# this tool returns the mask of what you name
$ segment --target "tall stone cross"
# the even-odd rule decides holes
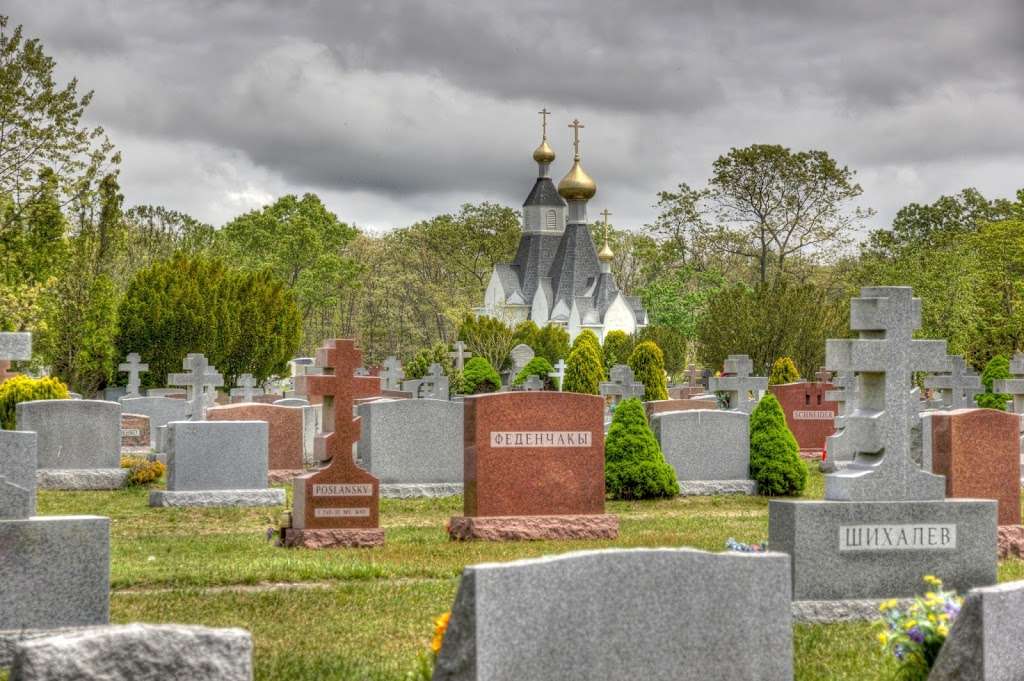
[[[185,387],[187,391],[186,398],[189,402],[191,407],[190,421],[199,421],[204,420],[206,407],[212,404],[216,386],[220,387],[224,385],[223,377],[208,362],[206,357],[200,353],[191,353],[182,361],[185,372],[168,375],[167,384],[174,387]]]
[[[687,373],[688,379],[687,387],[693,388],[702,387],[699,379],[701,375],[701,372],[696,365],[691,363],[688,367]]]
[[[13,333],[3,332],[0,336],[0,383],[18,374],[9,371],[11,360],[26,360],[31,359],[31,334],[26,332]]]
[[[362,354],[351,339],[331,339],[317,351],[316,365],[323,373],[296,376],[296,391],[311,397],[323,397],[323,432],[317,436],[314,446],[317,460],[330,462],[326,468],[294,479],[294,500],[293,527],[303,529],[377,528],[379,523],[379,481],[354,463],[353,447],[361,435],[361,423],[359,417],[353,417],[354,372],[362,363]]]
[[[816,372],[815,377],[816,381],[820,383],[828,383],[832,381],[833,372],[829,370],[825,367],[820,367],[818,372]]]
[[[243,400],[243,402],[251,402],[257,393],[255,390],[257,382],[256,381],[252,374],[244,373],[237,377],[236,382],[236,386],[240,389]]]
[[[405,376],[401,362],[394,356],[389,356],[384,360],[380,375],[383,381],[383,389],[396,391],[401,390],[401,383]]]
[[[444,374],[443,369],[440,364],[435,363],[430,365],[428,375],[423,377],[420,387],[420,397],[427,399],[433,399],[448,400],[450,389],[449,378]]]
[[[967,366],[963,356],[949,356],[949,373],[940,375],[932,375],[925,378],[924,387],[939,391],[939,399],[943,408],[956,409],[971,408],[975,407],[974,396],[983,392],[981,377]]]
[[[610,371],[610,381],[601,383],[598,390],[602,396],[613,398],[613,403],[617,404],[625,399],[635,397],[643,398],[645,391],[644,383],[635,381],[635,374],[628,365],[620,364],[612,367]]]
[[[465,360],[473,356],[473,353],[466,351],[466,345],[463,341],[459,340],[454,345],[454,351],[447,354],[454,360],[455,368],[461,371],[464,368]]]
[[[1024,352],[1016,352],[1010,363],[1010,372],[1013,378],[1007,379],[998,379],[993,382],[993,392],[1013,396],[1012,409],[1014,413],[1024,414]]]
[[[709,391],[725,393],[728,399],[728,408],[750,414],[760,399],[760,394],[767,389],[768,381],[767,377],[757,377],[751,376],[753,369],[753,361],[746,355],[730,355],[725,361],[723,367],[725,376],[709,378]]]
[[[126,389],[127,396],[139,395],[141,387],[140,372],[148,372],[149,366],[147,363],[141,363],[139,353],[129,353],[126,357],[126,362],[120,364],[117,371],[121,372],[128,373],[128,381]]]
[[[921,300],[914,297],[911,287],[866,287],[861,289],[861,297],[851,300],[851,330],[860,333],[856,339],[829,339],[826,344],[826,365],[837,372],[856,372],[855,410],[844,417],[845,428],[839,436],[856,456],[849,467],[826,476],[825,499],[837,501],[941,500],[945,498],[945,478],[922,469],[912,459],[911,428],[917,410],[911,390],[913,372],[948,372],[946,341],[913,339],[913,333],[921,325]]]
[[[565,375],[566,365],[564,359],[560,359],[554,366],[555,370],[549,373],[548,376],[557,380],[557,389],[561,392]]]

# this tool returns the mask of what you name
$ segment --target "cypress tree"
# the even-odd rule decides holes
[[[637,345],[629,359],[629,366],[633,371],[636,379],[644,384],[645,388],[644,401],[668,400],[667,383],[664,368],[664,360],[663,355],[659,347],[651,341],[644,341]]]
[[[675,470],[665,460],[657,441],[648,424],[642,403],[636,397],[624,400],[617,406],[605,443],[606,492],[616,499],[643,499],[675,496],[680,492]]]
[[[786,423],[784,413],[776,397],[769,392],[761,399],[750,418],[750,476],[757,482],[759,494],[771,496],[797,496],[803,493],[807,479],[807,465],[799,458],[799,447]]]
[[[769,385],[774,385],[792,383],[798,381],[800,377],[797,369],[792,359],[787,356],[777,358],[773,364],[770,374],[769,381]]]
[[[600,384],[604,379],[605,374],[601,357],[595,343],[583,342],[570,352],[566,368],[563,390],[568,392],[598,395]]]

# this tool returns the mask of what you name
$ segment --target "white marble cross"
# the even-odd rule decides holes
[[[472,357],[473,353],[466,351],[466,345],[462,340],[458,340],[453,346],[455,351],[448,353],[455,363],[455,368],[461,371],[464,367],[465,360]]]
[[[1012,408],[1014,413],[1024,413],[1024,352],[1017,352],[1014,356],[1010,363],[1010,373],[1015,378],[1005,379],[997,379],[993,381],[993,392],[1000,394],[1009,395],[1013,398]]]
[[[236,380],[236,385],[241,391],[243,402],[252,402],[254,395],[258,393],[254,390],[257,383],[254,377],[248,373],[243,373]]]
[[[750,414],[760,399],[761,393],[767,389],[768,381],[767,377],[757,377],[751,376],[753,369],[753,361],[746,355],[731,355],[724,361],[723,368],[726,375],[719,377],[710,377],[709,382],[709,390],[713,392],[722,392],[727,394],[730,408]]]
[[[394,356],[389,356],[384,360],[380,374],[383,381],[383,389],[388,390],[401,390],[401,383],[405,376],[401,362]]]
[[[549,372],[548,376],[557,380],[557,386],[559,391],[562,391],[562,386],[564,381],[566,366],[564,359],[560,359],[554,366],[555,371]]]
[[[119,364],[118,371],[129,374],[126,390],[126,395],[139,395],[141,386],[140,375],[141,372],[148,372],[149,366],[147,363],[141,363],[139,353],[129,353],[126,358],[127,362]]]
[[[223,376],[210,366],[205,356],[200,353],[191,353],[183,360],[183,368],[187,370],[182,373],[170,374],[167,382],[169,386],[187,388],[187,399],[191,406],[190,420],[197,421],[204,419],[206,406],[213,403],[215,392],[214,388],[224,385]]]

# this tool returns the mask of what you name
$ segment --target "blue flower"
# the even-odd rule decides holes
[[[918,644],[923,643],[924,639],[924,635],[916,625],[908,631],[908,637],[913,641]]]

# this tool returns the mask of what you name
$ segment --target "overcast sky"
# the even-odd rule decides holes
[[[539,141],[539,108],[551,109],[550,138],[558,157],[552,170],[556,181],[571,164],[570,119],[581,118],[583,165],[599,184],[590,215],[608,207],[617,225],[637,227],[653,219],[655,193],[684,181],[698,186],[707,180],[713,160],[731,147],[774,142],[796,149],[824,149],[857,172],[864,191],[861,204],[878,210],[877,225],[885,225],[900,206],[975,186],[988,196],[1009,196],[1024,183],[1024,0],[932,0],[632,2],[571,1],[461,2],[190,2],[7,0],[3,11],[57,59],[61,78],[78,77],[83,88],[96,90],[88,121],[103,125],[124,155],[122,185],[129,204],[160,204],[217,224],[285,193],[315,191],[342,220],[382,230],[457,209],[462,202],[493,201],[520,207],[536,174],[530,154]]]

